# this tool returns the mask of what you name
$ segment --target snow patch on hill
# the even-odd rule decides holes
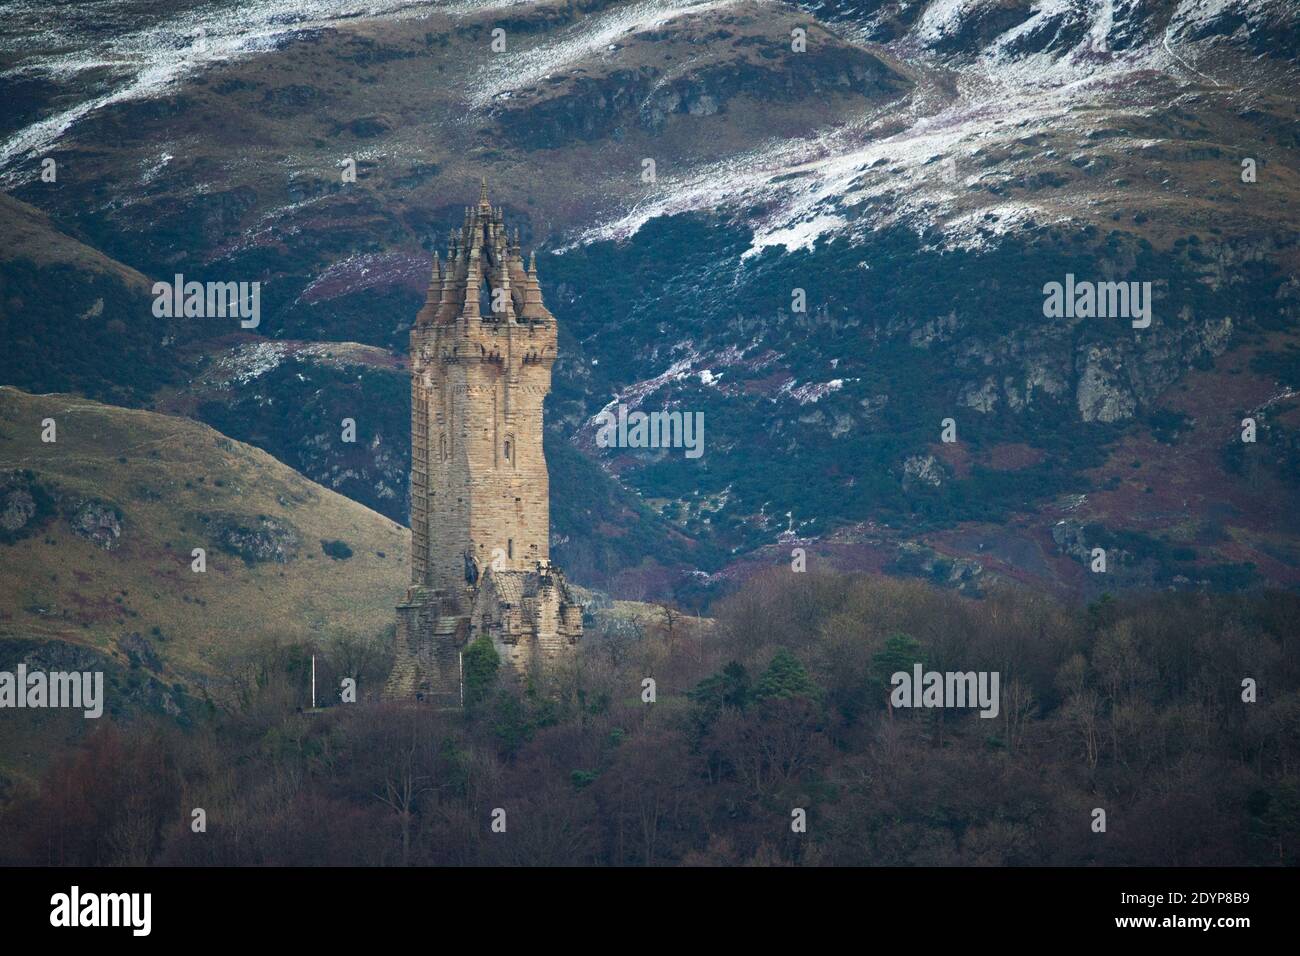
[[[0,145],[0,171],[50,147],[82,118],[117,103],[166,94],[178,81],[215,63],[271,51],[292,36],[363,18],[398,19],[429,16],[433,12],[460,14],[519,5],[526,0],[442,2],[435,0],[265,0],[235,4],[202,3],[175,15],[162,15],[149,26],[112,34],[105,25],[119,22],[133,25],[150,15],[133,0],[109,0],[101,3],[61,6],[58,17],[51,17],[49,3],[22,0],[0,4],[0,21],[6,25],[0,36],[0,53],[17,63],[2,76],[38,76],[60,81],[93,71],[107,74],[92,87],[108,86],[107,91],[86,97],[14,133]]]
[[[1184,43],[1177,55],[1163,43],[1151,42],[1120,51],[1110,49],[1112,33],[1141,6],[1114,0],[1041,0],[1030,18],[998,35],[949,73],[957,85],[956,97],[936,82],[922,82],[905,101],[852,118],[839,128],[808,139],[775,142],[735,159],[660,179],[656,189],[630,209],[598,223],[573,237],[569,246],[631,237],[651,218],[714,209],[752,226],[753,238],[745,259],[775,247],[790,251],[810,248],[820,240],[905,223],[920,231],[936,227],[957,245],[976,245],[1020,222],[1057,220],[1072,200],[1049,197],[1050,207],[1027,201],[985,201],[977,215],[969,213],[970,198],[999,172],[983,160],[992,150],[1009,148],[1035,134],[1085,135],[1105,119],[1107,109],[1129,114],[1144,110],[1141,90],[1150,87],[1153,72],[1175,83],[1198,83],[1203,77],[1191,66],[1197,51]],[[919,51],[943,36],[961,32],[965,18],[990,10],[990,0],[943,0],[930,4],[903,45]],[[1179,34],[1179,25],[1240,13],[1239,0],[1186,0],[1175,12],[1169,32]],[[1034,175],[1033,161],[1013,160],[997,164],[1002,173]],[[1052,37],[1045,52],[1026,52],[1021,41],[1037,32]],[[1076,37],[1071,48],[1053,49],[1058,37]],[[1087,28],[1066,31],[1067,22]]]
[[[562,73],[572,64],[589,58],[616,55],[617,40],[631,34],[654,30],[679,17],[733,5],[738,0],[652,0],[628,7],[596,12],[582,18],[553,38],[543,37],[537,45],[510,54],[493,57],[471,78],[468,99],[471,108],[480,109],[495,99],[535,85],[553,75]]]

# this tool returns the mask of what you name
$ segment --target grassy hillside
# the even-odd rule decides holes
[[[0,711],[0,805],[35,783],[49,764],[102,724],[153,715],[186,727],[202,720],[214,707],[238,709],[265,692],[267,682],[284,681],[286,700],[307,703],[306,653],[318,651],[322,697],[342,673],[357,674],[362,695],[370,699],[383,682],[388,630],[408,577],[409,529],[300,475],[268,454],[185,418],[111,406],[65,394],[34,395],[0,386],[0,670],[13,671],[21,661],[31,670],[105,672],[105,721],[85,720],[78,711]],[[633,634],[654,623],[652,607],[623,601],[609,607],[596,595],[585,596],[606,627],[634,617]],[[206,572],[192,570],[193,548],[206,549]],[[55,442],[41,441],[46,418],[55,420]]]
[[[0,381],[32,391],[77,391],[114,404],[140,406],[155,389],[175,380],[177,369],[169,343],[192,336],[200,327],[151,318],[150,282],[140,273],[54,226],[43,211],[0,193],[0,276],[0,338],[7,346],[0,351]]]
[[[55,639],[104,653],[122,663],[143,662],[146,668],[169,679],[221,682],[225,667],[243,650],[266,640],[303,641],[378,634],[392,621],[392,609],[406,583],[409,531],[400,525],[311,482],[264,453],[185,419],[103,405],[68,395],[35,395],[0,387],[0,641]],[[206,548],[207,571],[199,574],[191,569],[192,548]],[[55,419],[57,441],[43,444],[41,421]]]
[[[43,211],[0,192],[0,224],[10,241],[0,246],[0,263],[24,259],[40,267],[67,266],[111,276],[124,285],[142,290],[148,287],[148,281],[139,272],[114,260],[56,228]]]

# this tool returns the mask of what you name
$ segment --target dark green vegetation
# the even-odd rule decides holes
[[[652,379],[678,360],[721,376],[721,384],[705,385],[697,375],[671,380],[645,398],[644,408],[683,408],[705,412],[707,450],[698,461],[677,453],[644,455],[620,477],[647,497],[687,501],[684,529],[694,537],[743,550],[770,539],[770,530],[749,517],[790,513],[808,533],[823,533],[845,522],[873,519],[921,531],[965,521],[1003,522],[1010,512],[1068,490],[1089,490],[1084,471],[1102,464],[1109,446],[1138,423],[1080,420],[1075,384],[1089,349],[1112,350],[1120,371],[1114,389],[1143,409],[1194,362],[1214,355],[1192,318],[1233,314],[1274,318],[1284,276],[1266,262],[1247,263],[1233,284],[1212,288],[1186,246],[1165,253],[1132,233],[1033,227],[980,251],[945,246],[942,236],[894,229],[791,253],[773,251],[742,265],[750,233],[689,214],[651,221],[626,244],[600,243],[545,260],[543,272],[561,293],[560,310],[583,352],[582,380],[559,379],[555,402],[575,402],[591,416],[627,383]],[[1043,281],[1110,275],[1118,269],[1127,277],[1165,277],[1153,309],[1156,335],[1136,336],[1126,321],[1106,318],[1057,323],[1043,318]],[[963,455],[972,461],[966,474],[945,470],[940,486],[903,482],[903,460],[939,443],[940,421],[953,416]],[[991,409],[977,410],[962,396],[984,380],[1020,382],[1023,408],[999,398]],[[1040,461],[1011,470],[989,467],[984,458],[996,445],[1020,443],[1042,452]],[[779,387],[840,382],[814,402],[798,403]],[[1060,376],[1057,394],[1023,384],[1033,367]],[[1181,419],[1166,410],[1151,425],[1163,440],[1173,436]],[[701,507],[705,497],[726,491],[728,504],[720,514]],[[807,313],[791,313],[792,288],[806,290]],[[616,327],[609,322],[609,302],[628,303]],[[726,356],[740,346],[743,359]]]
[[[1300,406],[1300,401],[1293,396],[1290,400],[1282,402],[1275,408],[1255,410],[1251,414],[1256,424],[1256,435],[1254,444],[1233,440],[1224,445],[1222,451],[1222,464],[1226,472],[1240,480],[1249,481],[1265,476],[1277,479],[1292,493],[1300,486],[1300,424],[1295,413]]]
[[[1146,566],[1152,571],[1152,582],[1162,587],[1172,585],[1178,575],[1200,578],[1212,591],[1229,591],[1240,590],[1258,583],[1254,565],[1248,562],[1195,566],[1198,554],[1195,548],[1173,545],[1163,539],[1139,531],[1111,530],[1096,523],[1084,528],[1089,546],[1101,547],[1107,551],[1108,558],[1122,566]]]
[[[0,382],[35,392],[77,392],[101,401],[131,407],[144,405],[159,387],[176,381],[179,367],[173,352],[161,345],[171,323],[151,317],[151,297],[109,275],[83,271],[68,265],[39,266],[17,258],[0,265]]]
[[[226,435],[259,447],[308,477],[395,520],[405,522],[408,516],[406,485],[409,471],[410,388],[408,376],[361,366],[332,367],[291,357],[269,374],[219,400],[201,401],[194,416]],[[356,425],[355,442],[342,442],[342,421],[352,419]]]
[[[1105,587],[1200,586],[1228,566],[1227,583],[1300,584],[1295,510],[1278,508],[1300,470],[1294,400],[1267,405],[1256,446],[1226,450],[1228,426],[1297,381],[1297,269],[1294,3],[1046,4],[1023,0],[677,5],[661,14],[631,0],[543,0],[539,3],[360,12],[319,7],[287,20],[262,9],[212,27],[225,56],[192,61],[163,87],[118,97],[150,63],[125,35],[147,23],[185,43],[192,1],[103,23],[70,22],[54,41],[33,10],[15,10],[1,78],[0,128],[21,140],[26,124],[105,99],[54,140],[4,161],[17,201],[0,195],[0,230],[16,239],[0,253],[0,381],[198,416],[398,522],[406,520],[407,395],[395,354],[369,355],[367,371],[287,359],[274,371],[214,384],[194,357],[227,358],[233,337],[330,351],[354,341],[399,354],[427,284],[430,262],[486,177],[526,249],[540,248],[542,289],[561,326],[549,413],[555,553],[578,581],[624,597],[714,598],[717,587],[697,572],[734,572],[789,530],[837,549],[842,568],[908,568],[910,546],[955,562],[956,571],[1095,596],[1099,587],[1048,541],[1068,495],[1071,516],[1198,552]],[[706,414],[704,458],[593,450],[589,417],[616,395]],[[232,321],[159,321],[148,311],[150,283],[182,272],[188,279],[261,282],[261,323],[251,336]],[[1139,333],[1121,319],[1044,319],[1041,287],[1066,276],[1153,284],[1152,327]],[[840,222],[810,248],[748,247],[820,221]],[[587,240],[633,211],[651,218],[624,243]],[[1227,539],[1217,553],[1186,533],[1205,521],[1222,521]],[[503,23],[512,37],[505,69],[487,45]],[[1009,529],[997,548],[966,547],[992,528]],[[88,55],[103,67],[66,75],[60,63]],[[940,421],[956,420],[958,444],[938,445]],[[340,418],[357,420],[358,442],[339,442]],[[791,50],[793,27],[807,28],[807,50]],[[58,159],[57,183],[39,176],[45,159]],[[639,176],[645,157],[658,161],[655,183]],[[355,182],[339,174],[343,157],[357,159]],[[807,312],[790,310],[794,288],[806,292]]]
[[[12,786],[0,813],[0,860],[6,863],[139,864],[938,864],[1283,865],[1300,863],[1300,718],[1299,597],[1272,591],[1240,596],[1159,595],[1110,599],[1075,610],[1016,591],[974,601],[915,582],[778,573],[727,599],[712,631],[666,611],[659,620],[584,641],[576,666],[512,688],[489,649],[476,645],[466,652],[468,715],[369,704],[388,664],[372,642],[273,648],[248,656],[233,707],[185,728],[153,716],[106,720],[84,744],[51,765],[39,786]],[[988,720],[971,711],[888,710],[888,675],[919,660],[932,670],[996,670],[1001,676],[1000,714]],[[309,659],[316,652],[322,689],[355,676],[364,702],[304,715]],[[194,807],[207,811],[207,833],[189,830]],[[807,811],[807,834],[791,832],[796,807]],[[1242,702],[1243,679],[1258,683],[1258,702]],[[1091,831],[1094,808],[1106,810],[1106,833]],[[656,680],[656,703],[642,702],[644,678]],[[496,808],[506,811],[506,833],[491,831]]]
[[[548,429],[543,436],[551,487],[552,557],[573,580],[611,589],[631,599],[642,599],[661,591],[661,587],[646,587],[635,582],[636,569],[643,564],[658,562],[667,566],[717,567],[721,558],[713,544],[695,541],[677,529],[575,447],[558,435],[556,429]]]
[[[344,541],[340,540],[322,540],[321,543],[322,552],[329,557],[336,560],[345,560],[353,556],[352,548]]]
[[[13,672],[20,662],[25,662],[28,671],[103,671],[105,675],[104,688],[104,718],[130,722],[144,715],[168,719],[181,729],[191,728],[195,721],[213,712],[210,701],[193,695],[180,684],[167,685],[148,669],[153,652],[149,639],[135,633],[123,643],[132,648],[121,662],[87,647],[56,641],[11,639],[0,643],[0,671]],[[97,721],[84,719],[80,711],[74,711],[76,719],[73,725],[79,733],[94,728]],[[6,717],[23,717],[6,710]],[[166,640],[158,635],[154,635],[155,640]]]
[[[57,514],[57,493],[40,482],[35,474],[28,469],[0,472],[0,544],[9,545],[38,533]]]
[[[1032,226],[982,250],[948,246],[941,236],[896,229],[741,261],[752,237],[748,229],[692,214],[652,220],[627,243],[598,243],[540,260],[549,301],[561,317],[562,352],[548,409],[547,454],[551,466],[556,556],[578,580],[630,597],[670,593],[694,603],[701,587],[686,570],[718,571],[734,558],[766,544],[791,521],[804,535],[823,535],[864,520],[923,536],[968,522],[1002,524],[1015,513],[1044,506],[1063,494],[1119,488],[1119,478],[1094,476],[1120,441],[1145,433],[1174,450],[1198,423],[1188,414],[1156,403],[1193,368],[1210,368],[1231,337],[1221,337],[1212,317],[1235,313],[1232,335],[1253,338],[1285,321],[1284,278],[1268,260],[1246,262],[1220,277],[1205,257],[1213,241],[1180,242],[1163,252],[1131,232]],[[399,521],[406,521],[409,397],[401,369],[329,364],[295,353],[248,383],[207,393],[194,414],[227,434],[259,446],[314,479]],[[705,455],[688,460],[680,450],[641,453],[591,448],[591,416],[621,390],[660,375],[680,361],[687,370],[645,395],[642,407],[704,412]],[[1066,276],[1158,276],[1152,334],[1136,334],[1123,319],[1043,320],[1041,284],[1025,275],[1062,280]],[[1133,418],[1081,420],[1080,381],[1096,352],[1105,374],[1102,392],[1118,406],[1132,403]],[[391,344],[392,312],[375,299],[376,308],[342,317],[338,332],[372,344]],[[1279,423],[1268,428],[1256,458],[1273,456],[1269,471],[1286,481],[1292,433]],[[1150,571],[1160,582],[1219,580],[1165,560]],[[908,480],[906,461],[935,452],[934,482]],[[1286,375],[1285,351],[1251,362],[1256,373]],[[957,421],[957,446],[938,443],[941,420]],[[339,422],[349,416],[357,420],[357,442],[339,442]],[[805,289],[808,312],[790,312],[793,288]],[[1240,446],[1223,459],[1229,475],[1240,475]],[[1245,561],[1242,572],[1224,579],[1229,585],[1253,580]],[[610,322],[609,302],[624,304],[619,321]],[[317,306],[320,320],[342,298]],[[978,408],[977,385],[993,396]],[[617,478],[597,466],[616,463]]]
[[[410,391],[406,371],[355,364],[329,365],[312,356],[292,354],[248,383],[235,388],[210,390],[195,410],[195,416],[228,436],[257,446],[316,481],[401,523],[408,522]],[[579,581],[605,587],[652,556],[665,563],[717,566],[720,560],[711,545],[694,543],[561,436],[558,426],[544,434],[552,490],[553,557]],[[345,417],[356,422],[356,442],[340,442],[340,426]]]

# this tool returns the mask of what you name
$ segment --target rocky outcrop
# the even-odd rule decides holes
[[[36,509],[35,501],[30,491],[21,487],[7,490],[0,498],[0,528],[6,532],[13,533],[21,531],[35,515]]]
[[[932,344],[947,341],[959,325],[955,310],[945,315],[936,317],[913,329],[909,334],[909,342],[913,347],[929,348]]]
[[[1130,583],[1141,570],[1135,561],[1135,555],[1129,551],[1119,547],[1110,539],[1113,535],[1100,525],[1087,526],[1075,519],[1063,519],[1053,526],[1051,535],[1061,553],[1090,568],[1094,560],[1093,549],[1104,546],[1105,573],[1119,578],[1123,583]],[[1146,580],[1150,583],[1149,567]]]
[[[933,454],[911,456],[904,461],[902,482],[905,489],[909,489],[916,486],[940,487],[944,479],[944,471],[942,466]]]
[[[1123,381],[1119,363],[1116,358],[1114,349],[1094,346],[1086,351],[1082,368],[1079,374],[1076,396],[1077,407],[1081,419],[1086,422],[1114,422],[1132,418],[1137,406],[1136,398]]]
[[[105,551],[116,551],[122,543],[125,519],[122,511],[117,505],[101,499],[72,494],[41,482],[30,471],[13,471],[0,474],[0,543],[12,543],[35,534],[57,515],[61,515],[74,534],[89,541]]]
[[[1188,307],[1181,315],[1163,324],[1160,334],[1138,339],[1119,339],[1107,346],[1089,345],[1080,350],[1076,402],[1080,417],[1085,422],[1113,422],[1131,419],[1138,409],[1149,404],[1199,360],[1220,355],[1226,350],[1233,330],[1233,320],[1229,317],[1194,322]]]
[[[982,383],[972,383],[967,385],[959,396],[958,401],[960,405],[985,413],[993,411],[997,406],[1000,398],[998,381],[994,378],[990,377]]]
[[[792,20],[789,29],[770,23],[770,10],[762,30],[754,13],[710,18],[707,25],[692,17],[681,18],[668,28],[637,33],[610,47],[612,69],[603,70],[604,63],[591,63],[569,75],[548,77],[536,85],[498,98],[489,111],[507,137],[526,150],[556,148],[577,140],[589,141],[622,134],[633,127],[657,134],[676,116],[711,116],[726,112],[731,102],[740,97],[789,102],[837,94],[868,98],[892,98],[902,94],[911,83],[876,56],[819,29],[813,30],[805,49],[797,52],[788,38],[790,27],[809,28],[807,22]],[[706,26],[709,31],[708,58],[703,57],[699,34]]]
[[[158,672],[163,670],[163,664],[150,641],[138,632],[123,636],[118,643],[120,648],[133,663],[137,661],[151,671]]]
[[[238,555],[247,563],[267,562],[286,563],[295,557],[300,538],[296,530],[288,523],[267,515],[260,515],[253,517],[233,514],[219,513],[200,517],[207,525],[212,538],[222,550]]]
[[[79,644],[57,640],[10,639],[0,643],[0,670],[13,672],[21,663],[28,672],[102,672],[104,676],[104,716],[111,717],[127,714],[164,714],[179,719],[182,726],[186,724],[198,703],[180,683],[168,685],[157,677],[164,667],[155,655],[146,661],[139,653],[139,649],[149,647],[147,640],[133,641],[139,634],[118,640],[121,654],[108,654]],[[125,666],[128,662],[144,666],[144,672]],[[91,720],[83,722],[87,727],[97,722]],[[43,715],[53,715],[56,711],[46,710]]]
[[[900,543],[895,561],[886,569],[893,573],[927,578],[936,584],[978,597],[983,588],[996,580],[997,576],[988,572],[980,562],[972,558],[962,557],[950,558],[939,554],[932,548],[920,542],[907,541]]]
[[[120,509],[110,503],[97,499],[75,499],[65,504],[65,515],[74,533],[90,541],[103,550],[110,551],[116,550],[121,544],[124,516]]]
[[[1090,552],[1082,523],[1072,519],[1067,519],[1058,522],[1051,530],[1053,540],[1061,552],[1083,563],[1087,563],[1090,557]]]
[[[1110,423],[1130,420],[1196,364],[1224,353],[1229,346],[1235,323],[1230,316],[1198,318],[1186,304],[1177,315],[1160,314],[1158,307],[1149,330],[1129,329],[1127,319],[1117,331],[1114,319],[1053,320],[1051,325],[1028,330],[1017,328],[1005,336],[968,336],[958,343],[956,365],[972,377],[958,388],[956,399],[960,406],[988,414],[1004,402],[1010,411],[1020,414],[1034,407],[1036,397],[1064,398],[1072,392],[1075,409],[1080,421]],[[999,369],[1001,374],[989,376],[987,368]]]

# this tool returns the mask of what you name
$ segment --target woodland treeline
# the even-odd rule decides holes
[[[1018,590],[971,599],[915,581],[774,571],[714,605],[712,624],[664,608],[637,623],[587,635],[574,665],[519,686],[507,680],[489,645],[471,646],[465,657],[468,709],[462,714],[374,702],[388,665],[381,641],[342,641],[328,648],[268,647],[244,660],[231,700],[188,728],[158,716],[101,724],[75,750],[50,763],[39,786],[15,789],[0,812],[0,862],[11,864],[302,865],[1295,865],[1300,859],[1300,595],[1278,592],[1231,595],[1147,594],[1074,607]],[[936,671],[998,671],[1002,703],[996,720],[956,710],[891,710],[888,676],[916,661]],[[305,663],[315,651],[324,688],[351,674],[362,690],[361,701],[303,713]],[[796,808],[806,812],[806,833],[791,828]],[[1257,701],[1242,700],[1247,677],[1257,684]],[[195,808],[204,810],[206,832],[194,832]],[[1093,832],[1097,808],[1105,810],[1106,831]],[[655,701],[646,704],[646,677],[654,679]]]

